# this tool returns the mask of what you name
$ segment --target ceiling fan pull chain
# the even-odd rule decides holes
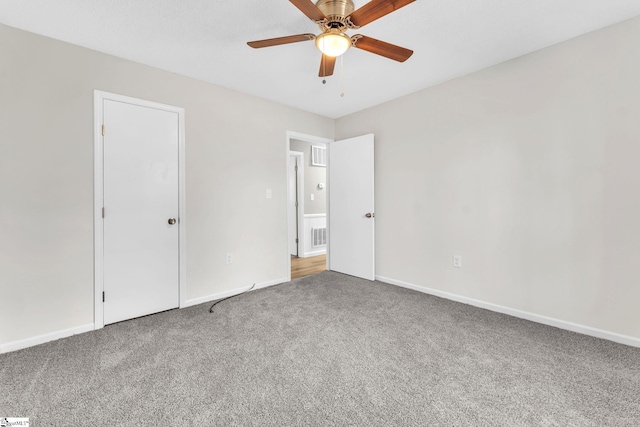
[[[340,56],[340,90],[341,92],[340,96],[343,97],[344,97],[344,93],[343,76],[344,76],[343,69],[343,61],[344,55]]]

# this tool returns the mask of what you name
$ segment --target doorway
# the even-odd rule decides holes
[[[94,143],[95,155],[94,189],[95,195],[94,237],[95,247],[95,329],[104,325],[179,307],[184,296],[184,229],[185,225],[184,204],[184,109],[109,93],[96,91],[94,97],[96,135]]]
[[[328,190],[326,174],[326,154],[327,144],[332,140],[291,132],[287,132],[288,179],[287,204],[289,255],[289,280],[318,273],[327,270],[327,196]]]
[[[327,172],[325,183],[306,179],[305,188],[312,190],[303,192],[302,200],[308,201],[312,198],[309,193],[321,188],[325,190],[326,197],[325,230],[326,236],[322,236],[326,243],[324,269],[335,271],[370,280],[375,280],[375,218],[374,195],[374,134],[369,134],[336,141],[293,132],[287,132],[286,145],[288,160],[290,151],[297,141],[325,144],[326,149],[324,153]],[[302,232],[298,233],[300,248],[305,241],[317,238],[318,234],[310,234],[308,227],[301,227]],[[289,280],[291,280],[292,258],[288,254]],[[315,162],[311,159],[304,163]],[[313,157],[314,151],[312,146],[311,151]]]

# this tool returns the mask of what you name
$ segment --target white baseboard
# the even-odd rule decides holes
[[[250,286],[239,288],[208,295],[201,297],[187,300],[180,308],[184,308],[200,304],[217,300],[224,298],[242,293],[248,290]]]
[[[499,305],[454,294],[381,276],[375,276],[376,280],[386,283],[406,288],[458,302],[501,313],[547,325],[635,347],[640,347],[640,338],[633,337],[561,320]],[[26,339],[0,344],[0,354],[7,353],[94,330],[94,323],[84,325],[40,335]],[[183,308],[220,299],[247,291],[252,286],[247,286],[185,301]],[[255,284],[254,290],[268,287],[287,282],[286,277]]]
[[[301,257],[303,258],[316,256],[326,254],[326,247],[325,249],[317,250],[318,251],[305,252]]]
[[[34,346],[59,339],[69,337],[78,334],[95,330],[95,324],[93,323],[83,325],[59,331],[49,333],[21,340],[0,344],[0,354],[6,353]],[[188,300],[179,308],[184,308],[195,305],[216,300],[235,295],[240,294],[251,288],[251,286],[247,286],[242,288],[238,288],[198,298]],[[254,290],[264,288],[286,282],[289,280],[285,277],[255,284]]]
[[[258,283],[257,283],[253,290],[260,289],[272,286],[287,282],[289,281],[287,277],[282,277],[284,278],[280,278],[269,281]]]
[[[566,321],[516,309],[466,297],[459,295],[409,283],[381,276],[376,276],[376,280],[386,283],[406,288],[458,302],[523,319],[594,337],[604,339],[634,347],[640,347],[640,338],[620,334]]]
[[[78,334],[88,332],[94,330],[94,324],[92,323],[67,329],[40,335],[25,339],[2,344],[0,344],[0,354],[14,351],[30,347],[68,337]]]
[[[208,295],[201,297],[188,300],[179,308],[184,308],[204,303],[213,301],[232,296],[240,294],[250,289],[251,285],[240,288],[237,288],[230,290]],[[264,288],[286,282],[289,280],[285,277],[264,282],[256,283],[253,290]]]

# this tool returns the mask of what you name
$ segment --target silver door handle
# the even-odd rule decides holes
[[[169,218],[168,220],[168,224],[173,225],[176,223],[176,219],[174,218]]]
[[[373,213],[366,213],[365,216],[367,218],[371,218],[375,217],[375,214]]]

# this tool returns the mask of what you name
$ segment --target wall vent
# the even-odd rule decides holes
[[[326,148],[321,146],[311,146],[312,150],[311,163],[314,166],[326,166]]]
[[[313,228],[311,229],[312,233],[312,247],[316,247],[325,246],[327,242],[327,228],[325,227],[323,228]]]

